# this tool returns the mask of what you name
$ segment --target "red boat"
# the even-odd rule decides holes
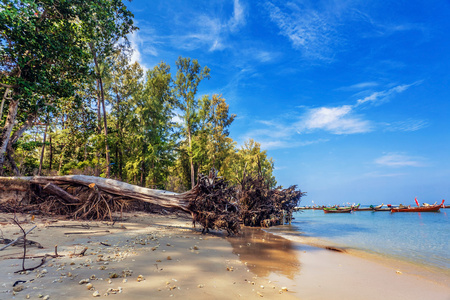
[[[403,208],[393,208],[392,207],[391,212],[436,212],[440,210],[441,206],[442,205],[438,205],[434,206],[417,207]]]
[[[438,212],[443,205],[444,201],[444,199],[441,204],[437,205],[425,206],[416,207],[398,208],[393,208],[392,207],[391,212]]]

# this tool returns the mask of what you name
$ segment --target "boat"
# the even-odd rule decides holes
[[[321,210],[325,207],[323,206],[317,206],[319,207],[313,206],[312,209],[315,210]]]
[[[339,206],[335,208],[338,210],[345,210],[352,209],[352,207],[347,206],[343,207],[339,207]]]
[[[349,213],[353,210],[351,208],[343,209],[339,208],[341,209],[335,208],[323,208],[324,213]]]
[[[391,207],[388,207],[384,208],[374,208],[373,211],[391,211],[392,208]]]
[[[353,210],[357,211],[371,211],[374,209],[371,207],[359,207]]]
[[[413,207],[410,206],[405,208],[406,207],[393,208],[392,207],[391,212],[438,212],[443,205],[445,200],[442,200],[442,203],[438,205],[421,206]]]
[[[442,205],[436,205],[434,206],[426,206],[416,207],[398,208],[393,208],[392,207],[391,212],[437,212],[440,210],[441,206]]]
[[[352,205],[351,207],[352,211],[353,209],[354,211],[359,209],[360,205],[360,203],[356,204],[358,205]]]
[[[377,206],[372,206],[371,204],[370,208],[373,210],[377,210],[382,208],[384,204],[383,202],[382,204]]]

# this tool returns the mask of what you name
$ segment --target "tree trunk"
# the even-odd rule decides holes
[[[97,134],[100,135],[101,133],[101,99],[99,90],[99,82],[100,81],[96,80],[97,86],[97,130]],[[96,146],[96,151],[97,163],[95,173],[96,177],[100,175],[100,154],[97,147]]]
[[[50,147],[49,152],[49,170],[51,173],[52,169],[53,152],[52,138],[51,133],[50,131],[49,138]]]
[[[108,137],[107,123],[107,119],[105,105],[104,93],[102,79],[103,78],[99,77],[100,86],[101,94],[101,98],[103,114],[104,130],[105,141],[106,161],[107,168],[106,169],[106,178],[110,178],[111,171],[110,158],[110,153],[107,135]]]
[[[189,192],[181,194],[160,190],[156,190],[145,188],[111,179],[102,178],[98,177],[81,175],[71,175],[67,176],[44,176],[22,177],[0,177],[0,186],[6,185],[11,186],[15,183],[28,182],[41,185],[46,191],[50,191],[52,194],[59,193],[64,197],[65,202],[70,203],[75,203],[79,199],[75,196],[69,194],[56,185],[80,185],[96,189],[99,191],[108,193],[112,195],[119,196],[123,199],[133,199],[150,203],[168,208],[174,208],[189,212],[188,207],[189,201],[192,196]]]
[[[6,156],[12,169],[15,176],[19,176],[21,175],[19,170],[15,162],[13,156],[12,158],[12,153],[14,153],[14,151],[11,146],[11,143],[9,143],[7,147]]]
[[[3,174],[3,167],[5,159],[5,153],[7,149],[7,146],[10,140],[12,130],[16,119],[18,108],[19,100],[11,100],[9,107],[8,115],[3,129],[2,132],[0,146],[0,174]]]
[[[4,93],[0,107],[0,120],[2,119],[4,104],[7,99],[11,100],[11,98],[8,98],[8,95],[10,92],[11,91],[10,88],[6,88],[5,93]]]
[[[107,122],[105,104],[103,85],[97,58],[96,53],[91,42],[89,45],[93,56],[96,72],[97,78],[97,82],[100,88],[100,97],[103,113],[104,132],[105,140],[106,162],[106,177],[110,179],[110,174],[111,172],[109,147],[107,137],[108,133],[107,128]]]
[[[48,123],[45,127],[44,135],[43,139],[43,143],[40,156],[40,161],[39,165],[38,176],[41,176],[43,161],[45,149],[46,138],[48,126]]]
[[[189,151],[190,168],[191,172],[191,188],[194,188],[195,184],[195,173],[193,161],[192,145],[191,134],[191,130],[189,126],[188,128],[188,133]]]

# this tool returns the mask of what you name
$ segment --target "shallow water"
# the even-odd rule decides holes
[[[293,222],[291,226],[286,226],[270,231],[284,235],[308,238],[316,238],[321,242],[340,247],[353,249],[402,260],[410,262],[446,272],[450,272],[450,250],[449,246],[450,236],[450,209],[442,209],[437,213],[401,213],[358,211],[347,214],[326,214],[319,210],[307,210],[295,213]]]

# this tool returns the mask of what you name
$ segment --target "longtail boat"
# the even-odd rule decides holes
[[[352,211],[353,209],[354,211],[359,209],[360,205],[360,203],[356,204],[358,205],[352,205],[351,207]]]
[[[402,208],[393,208],[392,207],[391,212],[438,212],[440,209],[444,204],[444,200],[442,200],[442,203],[438,205],[423,206]]]
[[[323,208],[324,213],[349,213],[353,210],[351,208],[345,209],[329,208]]]
[[[359,207],[353,210],[357,211],[371,211],[374,209],[371,207]]]
[[[388,207],[384,208],[374,208],[373,211],[391,211],[392,208],[391,207]]]
[[[392,207],[391,212],[437,212],[440,210],[441,206],[442,205],[437,205],[435,206],[424,206],[418,207],[400,208],[393,208]]]
[[[381,205],[375,206],[370,205],[372,206],[369,206],[373,209],[371,210],[378,210],[382,208],[384,204],[383,202]]]

